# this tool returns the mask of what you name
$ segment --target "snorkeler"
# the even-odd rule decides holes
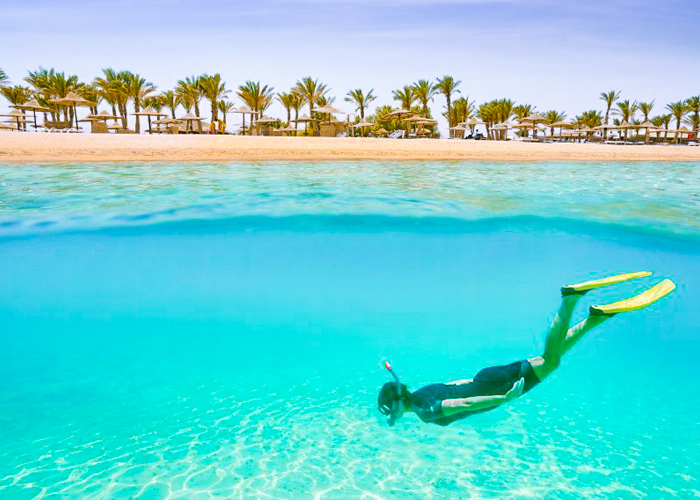
[[[491,410],[526,393],[541,382],[559,367],[561,358],[588,332],[617,314],[643,308],[661,299],[675,289],[675,284],[667,278],[641,294],[626,300],[605,305],[591,306],[588,318],[571,328],[569,326],[574,308],[583,295],[591,290],[620,283],[631,279],[649,276],[651,272],[638,272],[600,279],[563,287],[561,305],[546,335],[544,351],[542,355],[505,365],[489,367],[478,372],[474,378],[426,386],[412,393],[402,384],[389,363],[385,361],[385,366],[396,381],[384,384],[378,396],[379,411],[389,417],[388,424],[392,425],[407,412],[414,412],[424,422],[445,426],[474,414]]]

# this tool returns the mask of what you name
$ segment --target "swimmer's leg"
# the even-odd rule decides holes
[[[535,373],[540,380],[544,380],[547,376],[559,366],[561,358],[565,352],[564,345],[567,336],[572,315],[575,307],[583,294],[563,295],[560,307],[548,331],[545,341],[545,348],[542,355],[528,360],[532,366]]]

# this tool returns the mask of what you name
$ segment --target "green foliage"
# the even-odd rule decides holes
[[[355,104],[355,110],[360,112],[360,116],[363,120],[365,115],[365,110],[368,105],[376,99],[376,97],[373,93],[373,88],[365,95],[362,89],[355,89],[349,91],[344,101],[349,102]]]
[[[429,117],[429,113],[428,103],[433,101],[434,96],[437,92],[437,89],[434,84],[427,80],[419,80],[412,85],[412,89],[417,99],[422,105],[421,115],[425,117]]]
[[[243,85],[239,86],[236,93],[251,109],[257,113],[263,113],[271,104],[274,96],[273,91],[275,90],[267,85],[262,86],[259,82],[248,81]]]
[[[29,88],[18,85],[16,86],[5,86],[0,88],[0,94],[9,101],[11,105],[20,105],[25,103],[31,99],[32,94]]]
[[[218,73],[211,75],[212,76],[205,74],[201,76],[199,82],[201,91],[204,97],[210,101],[211,105],[211,120],[218,120],[218,102],[231,92],[226,89],[225,83],[222,79],[220,74]]]
[[[594,128],[601,125],[603,121],[603,117],[600,111],[596,110],[589,110],[584,112],[580,115],[575,117],[575,122],[580,126],[586,126],[590,128]]]
[[[654,106],[655,101],[653,100],[650,102],[640,102],[638,105],[638,109],[642,112],[643,116],[643,121],[648,121],[650,113]]]
[[[193,108],[195,116],[200,117],[200,113],[199,104],[204,95],[201,85],[201,77],[190,76],[183,80],[179,80],[174,91],[178,99],[188,111]]]
[[[396,90],[392,91],[393,99],[400,102],[401,109],[406,110],[410,110],[417,98],[412,87],[410,86],[404,86],[403,89]]]
[[[1,69],[0,70],[0,87],[2,87],[6,86],[10,84],[10,81],[6,73]]]

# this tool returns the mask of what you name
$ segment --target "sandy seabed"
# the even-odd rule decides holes
[[[700,147],[673,145],[639,145],[633,146],[567,143],[538,143],[421,139],[401,140],[366,138],[255,137],[235,136],[179,135],[48,134],[32,133],[2,132],[0,136],[0,161],[8,162],[29,161],[141,161],[271,160],[470,160],[515,161],[560,160],[603,161],[700,161]]]

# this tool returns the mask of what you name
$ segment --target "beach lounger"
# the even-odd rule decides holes
[[[398,130],[388,135],[387,137],[393,139],[399,139],[404,138],[405,134],[405,130]]]

